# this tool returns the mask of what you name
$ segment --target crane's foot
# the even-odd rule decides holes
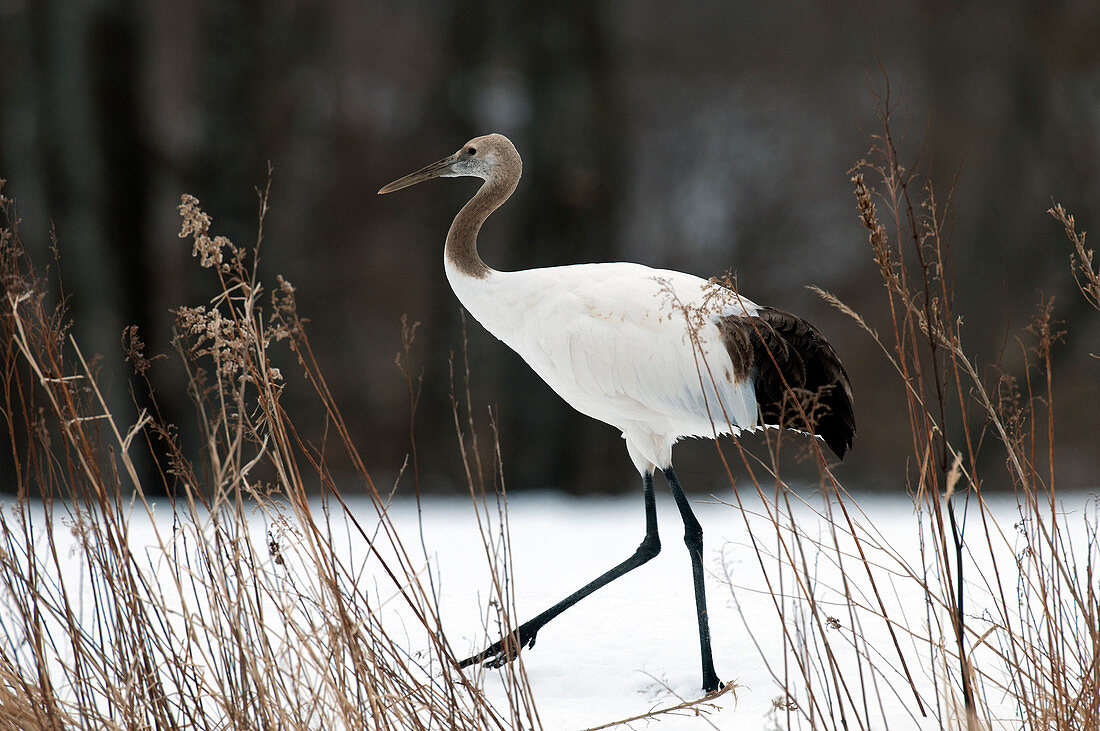
[[[524,647],[533,648],[539,628],[525,624],[518,628],[490,646],[485,650],[460,662],[459,666],[463,668],[480,663],[486,668],[498,669],[513,661]]]

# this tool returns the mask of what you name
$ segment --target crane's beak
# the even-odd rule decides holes
[[[451,170],[452,165],[456,162],[456,156],[452,155],[390,183],[379,190],[377,194],[387,194],[411,186],[429,179],[446,176]]]

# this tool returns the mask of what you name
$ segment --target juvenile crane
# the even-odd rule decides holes
[[[513,660],[522,648],[533,646],[539,629],[564,611],[617,578],[649,561],[660,552],[653,483],[654,471],[663,472],[685,525],[684,539],[690,555],[697,612],[704,692],[721,687],[713,663],[702,566],[703,531],[672,467],[671,448],[682,437],[710,437],[766,427],[788,428],[819,436],[840,459],[850,447],[855,431],[850,382],[838,356],[816,328],[792,314],[754,304],[731,289],[688,274],[629,263],[598,263],[504,272],[487,267],[477,252],[477,237],[483,222],[515,191],[523,169],[519,153],[505,136],[492,134],[472,139],[453,155],[382,187],[381,195],[433,178],[471,176],[485,181],[455,218],[445,239],[445,275],[461,303],[488,331],[517,352],[550,387],[578,411],[621,430],[630,458],[642,476],[646,525],[644,538],[633,555],[460,665],[499,667]]]

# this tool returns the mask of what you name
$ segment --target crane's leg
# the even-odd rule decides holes
[[[701,653],[703,690],[709,693],[718,690],[721,685],[714,668],[705,593],[703,566],[702,562],[703,536],[702,528],[692,510],[673,469],[669,466],[663,470],[665,476],[682,518],[685,528],[684,540],[689,552],[691,559]]]
[[[556,604],[520,626],[515,630],[483,651],[462,661],[460,668],[483,662],[486,667],[498,668],[515,659],[523,647],[533,647],[537,633],[543,626],[569,608],[604,586],[655,557],[660,551],[652,473],[645,473],[643,477],[646,525],[645,537],[632,556]]]

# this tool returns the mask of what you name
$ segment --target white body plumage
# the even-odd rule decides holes
[[[670,466],[672,446],[680,437],[708,437],[753,428],[757,422],[757,405],[752,379],[738,376],[716,324],[719,317],[755,315],[759,307],[728,289],[689,274],[628,263],[587,264],[508,272],[492,271],[482,277],[469,276],[449,260],[445,262],[448,281],[462,304],[487,330],[519,354],[548,385],[576,410],[620,429],[634,464],[642,474]]]

